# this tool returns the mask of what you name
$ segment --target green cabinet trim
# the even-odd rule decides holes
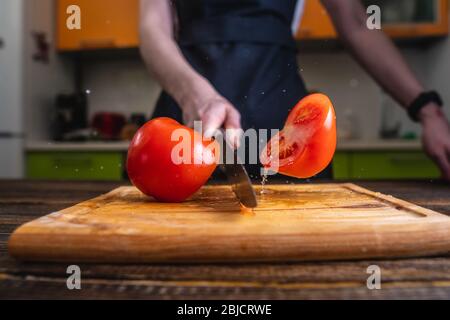
[[[352,179],[376,180],[379,179],[431,179],[440,177],[439,169],[423,152],[417,151],[403,151],[399,152],[377,151],[359,151],[357,152],[337,152],[333,161],[333,166],[334,178],[339,180]]]
[[[117,152],[28,152],[26,159],[26,166],[27,178],[32,179],[59,180],[89,180],[118,181],[123,178],[123,169],[124,157],[123,153]]]
[[[349,179],[351,170],[350,163],[350,154],[345,152],[337,152],[334,157],[333,162],[333,175],[334,179],[338,179],[342,180]]]

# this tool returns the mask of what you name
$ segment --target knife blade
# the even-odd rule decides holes
[[[224,162],[221,166],[226,175],[228,180],[232,187],[232,189],[241,204],[248,208],[253,208],[257,207],[257,203],[256,194],[246,170],[239,160],[237,150],[233,150],[225,140],[223,146],[223,156]],[[227,163],[227,159],[230,160],[226,155],[233,154],[233,160],[231,164]]]

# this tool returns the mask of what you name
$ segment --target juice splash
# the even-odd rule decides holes
[[[268,173],[267,169],[263,169],[262,173],[261,188],[260,194],[263,195],[268,193],[268,190],[266,189],[266,185],[268,181]]]
[[[254,211],[253,208],[249,208],[245,206],[242,204],[240,204],[241,214],[246,215],[254,215]]]

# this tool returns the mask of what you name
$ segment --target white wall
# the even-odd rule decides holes
[[[25,55],[25,90],[24,94],[25,98],[24,104],[26,129],[27,140],[45,140],[49,139],[49,125],[51,108],[53,105],[56,94],[61,93],[73,93],[73,71],[71,59],[67,59],[57,54],[54,49],[56,40],[56,29],[55,25],[56,21],[56,6],[54,0],[25,0],[26,6],[26,29],[24,34],[26,43]],[[50,55],[50,62],[46,64],[32,59],[33,54],[36,52],[36,46],[32,36],[33,32],[42,32],[46,33],[52,49]]]
[[[15,0],[1,0],[0,7],[0,36],[3,42],[3,47],[0,52],[0,131],[15,134],[21,134],[24,126],[21,109],[23,104],[23,58],[24,40],[23,36],[24,30],[22,22],[24,14],[23,1]]]
[[[89,59],[84,66],[85,77],[84,80],[84,89],[89,90],[89,112],[91,116],[96,112],[105,111],[111,111],[123,113],[128,116],[132,113],[143,113],[149,116],[153,111],[155,104],[160,92],[160,88],[147,71],[144,64],[139,58],[127,57],[120,58],[98,59]]]
[[[23,71],[23,58],[24,40],[23,36],[24,30],[22,23],[24,13],[23,0],[0,0],[0,38],[2,39],[3,45],[0,51],[0,132],[5,134],[0,137],[0,178],[13,179],[23,177],[23,140],[21,137],[24,129],[22,108],[23,102],[23,88],[24,84]]]

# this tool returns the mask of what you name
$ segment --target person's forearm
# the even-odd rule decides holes
[[[197,96],[196,92],[200,90],[199,94],[205,94],[205,88],[213,89],[209,82],[195,71],[184,58],[177,44],[174,39],[173,28],[173,19],[170,0],[141,0],[140,36],[141,40],[140,46],[141,54],[146,64],[151,72],[163,88],[167,92],[181,105],[187,100],[193,100]]]
[[[386,91],[404,107],[408,106],[424,91],[424,87],[413,73],[398,50],[387,36],[382,31],[376,30],[369,30],[366,25],[366,21],[367,17],[364,9],[358,0],[340,0],[347,2],[347,5],[339,7],[340,12],[335,12],[331,14],[335,25],[342,41],[348,48],[358,61]],[[338,2],[337,1],[324,1],[324,3],[329,2]]]
[[[365,28],[352,33],[347,40],[348,46],[356,58],[361,64],[387,92],[399,102],[405,108],[409,106],[424,90],[423,86],[405,62],[404,58],[400,55],[399,51],[383,33],[378,31],[372,31]]]

